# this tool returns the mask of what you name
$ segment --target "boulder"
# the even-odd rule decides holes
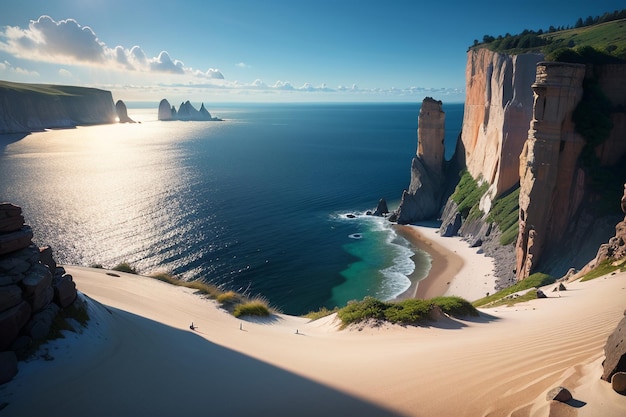
[[[612,376],[611,381],[612,389],[616,392],[621,394],[626,395],[626,372],[617,372]]]
[[[16,306],[22,302],[22,291],[20,287],[16,285],[9,285],[5,286],[0,286],[0,312],[5,311],[11,308]]]
[[[14,205],[10,203],[0,203],[0,233],[7,233],[16,231],[20,229],[24,224],[24,219],[21,207]]]
[[[39,248],[40,254],[40,262],[48,267],[48,268],[51,272],[55,271],[57,267],[56,262],[53,258],[53,255],[52,250],[49,246],[46,246]]]
[[[540,289],[537,289],[536,291],[536,295],[538,299],[544,298],[548,298],[547,297],[544,292]]]
[[[9,381],[17,374],[18,370],[17,362],[17,358],[15,353],[11,351],[6,351],[4,352],[0,352],[0,385],[5,383]]]
[[[608,338],[604,348],[605,355],[605,359],[603,362],[603,373],[601,378],[607,382],[611,381],[611,377],[618,372],[626,372],[626,317],[623,317],[613,332]]]
[[[76,300],[77,294],[76,286],[71,275],[67,274],[55,280],[53,285],[54,291],[54,302],[62,308],[66,308]]]
[[[23,226],[18,230],[4,234],[0,234],[0,255],[11,253],[27,247],[31,244],[31,241],[33,236],[32,229],[28,226]]]
[[[28,297],[42,291],[46,288],[51,286],[52,280],[52,275],[49,269],[42,264],[38,264],[31,268],[28,272],[20,284],[26,297]]]
[[[50,303],[41,311],[33,315],[31,319],[24,328],[25,333],[31,336],[35,340],[42,340],[46,338],[50,331],[53,322],[60,310],[60,307],[53,303]]]
[[[546,395],[546,401],[552,401],[567,402],[573,399],[572,395],[568,389],[559,385],[558,387],[552,388]]]
[[[32,310],[30,306],[26,301],[22,301],[21,303],[14,307],[1,313],[0,314],[0,351],[4,350],[10,346],[19,334],[24,325],[28,322]]]

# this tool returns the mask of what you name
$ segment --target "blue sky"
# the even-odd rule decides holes
[[[488,33],[493,36],[574,24],[579,17],[595,16],[626,7],[623,1],[529,0],[517,3],[490,1],[421,1],[283,0],[252,1],[244,0],[196,1],[174,0],[2,0],[0,7],[0,79],[23,82],[73,84],[113,90],[114,98],[127,101],[192,100],[211,102],[242,101],[420,101],[427,95],[448,102],[461,102],[464,98],[466,54],[468,47]]]

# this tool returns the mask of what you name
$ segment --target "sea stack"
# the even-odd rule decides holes
[[[443,169],[445,149],[444,147],[445,113],[442,109],[442,102],[427,97],[423,100],[418,119],[418,144],[416,156],[412,160],[410,185],[408,190],[404,190],[399,207],[390,217],[390,221],[395,221],[400,224],[407,224],[422,220],[434,218],[438,215],[442,204],[444,178]]]

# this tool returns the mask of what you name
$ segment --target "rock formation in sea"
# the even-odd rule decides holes
[[[0,134],[19,133],[24,133],[43,130],[49,128],[64,128],[82,125],[115,123],[116,114],[111,92],[92,88],[56,85],[32,84],[15,83],[3,81],[0,84]]]
[[[115,105],[117,115],[119,123],[135,123],[135,121],[128,116],[127,108],[125,104],[122,100],[118,100]]]
[[[173,106],[172,107],[167,99],[163,99],[159,104],[158,111],[158,120],[166,121],[169,120],[198,121],[220,121],[221,119],[212,116],[205,107],[203,102],[199,111],[188,101],[181,103],[178,110]]]
[[[442,108],[442,102],[427,97],[423,100],[418,119],[418,145],[416,154],[412,160],[411,171],[411,180],[408,190],[404,190],[398,209],[389,216],[390,220],[403,224],[407,224],[437,216],[441,208],[444,184],[444,157],[445,151],[444,144],[445,114]]]
[[[21,208],[10,203],[0,203],[0,384],[12,379],[17,372],[17,354],[27,349],[35,342],[45,339],[50,331],[54,319],[60,311],[72,305],[77,298],[76,286],[71,275],[65,273],[65,269],[56,265],[50,247],[38,247],[32,243],[33,234],[31,228],[25,224]]]

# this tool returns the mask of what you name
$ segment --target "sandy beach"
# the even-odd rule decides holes
[[[347,416],[529,416],[568,415],[617,417],[626,415],[626,397],[617,394],[600,378],[604,344],[626,309],[626,272],[583,283],[567,283],[568,290],[555,295],[546,287],[547,299],[535,300],[512,307],[482,310],[481,318],[462,320],[448,318],[419,327],[390,325],[341,329],[334,315],[316,321],[280,314],[265,320],[238,320],[187,288],[173,286],[145,277],[89,268],[67,267],[89,305],[91,324],[79,334],[69,333],[66,338],[48,343],[44,348],[50,360],[35,360],[21,364],[16,379],[0,388],[1,402],[7,403],[0,416],[60,415],[77,416],[146,415],[156,416],[197,415]],[[448,292],[484,283],[489,261],[482,255],[457,252],[463,263],[444,266],[437,280],[429,288],[448,288]],[[575,406],[560,404],[550,413],[550,404],[545,399],[546,392],[559,384],[568,387],[576,400]],[[474,267],[482,272],[477,276],[470,274]],[[192,320],[198,330],[188,329]]]

